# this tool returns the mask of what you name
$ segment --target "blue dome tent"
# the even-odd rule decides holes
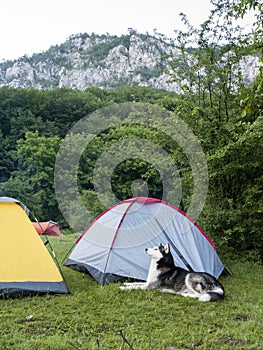
[[[104,284],[126,279],[135,279],[145,281],[147,277],[150,261],[144,252],[146,247],[169,243],[176,265],[189,270],[206,272],[218,278],[224,270],[224,266],[217,253],[213,242],[201,228],[186,214],[172,205],[161,200],[153,198],[137,197],[120,202],[99,215],[85,230],[77,241],[76,245],[64,265],[82,271],[90,273],[100,284]]]

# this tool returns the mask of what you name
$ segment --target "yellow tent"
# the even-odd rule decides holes
[[[35,230],[30,220],[27,215],[27,208],[20,202],[14,199],[6,197],[0,197],[0,296],[6,296],[51,293],[68,293],[67,287],[55,263],[41,239]]]

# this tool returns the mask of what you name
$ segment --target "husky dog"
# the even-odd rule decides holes
[[[224,289],[221,283],[216,278],[209,274],[204,272],[190,272],[182,268],[175,266],[172,254],[171,255],[169,243],[164,246],[161,244],[153,248],[146,248],[145,251],[147,255],[151,257],[151,262],[146,282],[125,283],[120,289],[125,290],[133,289],[156,290],[180,295],[187,297],[197,298],[203,302],[222,300],[224,297]]]

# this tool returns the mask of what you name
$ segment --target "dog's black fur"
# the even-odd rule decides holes
[[[169,243],[165,247],[161,244],[153,248],[149,248],[145,249],[146,254],[151,257],[151,262],[146,282],[140,282],[124,283],[124,286],[119,287],[123,290],[138,289],[148,290],[149,289],[181,295],[187,297],[198,298],[199,300],[204,302],[222,300],[224,297],[224,289],[221,283],[216,278],[209,274],[204,272],[191,272],[177,266],[175,266],[173,257],[171,253]]]
[[[180,267],[175,266],[173,257],[170,251],[169,244],[165,248],[161,243],[158,248],[162,254],[162,258],[157,262],[157,268],[160,272],[158,275],[158,279],[160,282],[160,288],[172,288],[176,294],[182,294],[180,295],[189,294],[185,296],[191,296],[191,292],[193,292],[193,298],[195,293],[199,293],[201,298],[202,295],[206,295],[208,300],[206,301],[213,301],[222,300],[224,297],[224,290],[223,286],[216,278],[209,274],[204,272],[190,272]]]

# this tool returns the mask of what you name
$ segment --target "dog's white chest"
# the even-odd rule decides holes
[[[150,268],[149,269],[146,283],[149,284],[150,284],[154,283],[158,281],[159,270],[157,268],[157,262],[153,260],[150,265]]]

